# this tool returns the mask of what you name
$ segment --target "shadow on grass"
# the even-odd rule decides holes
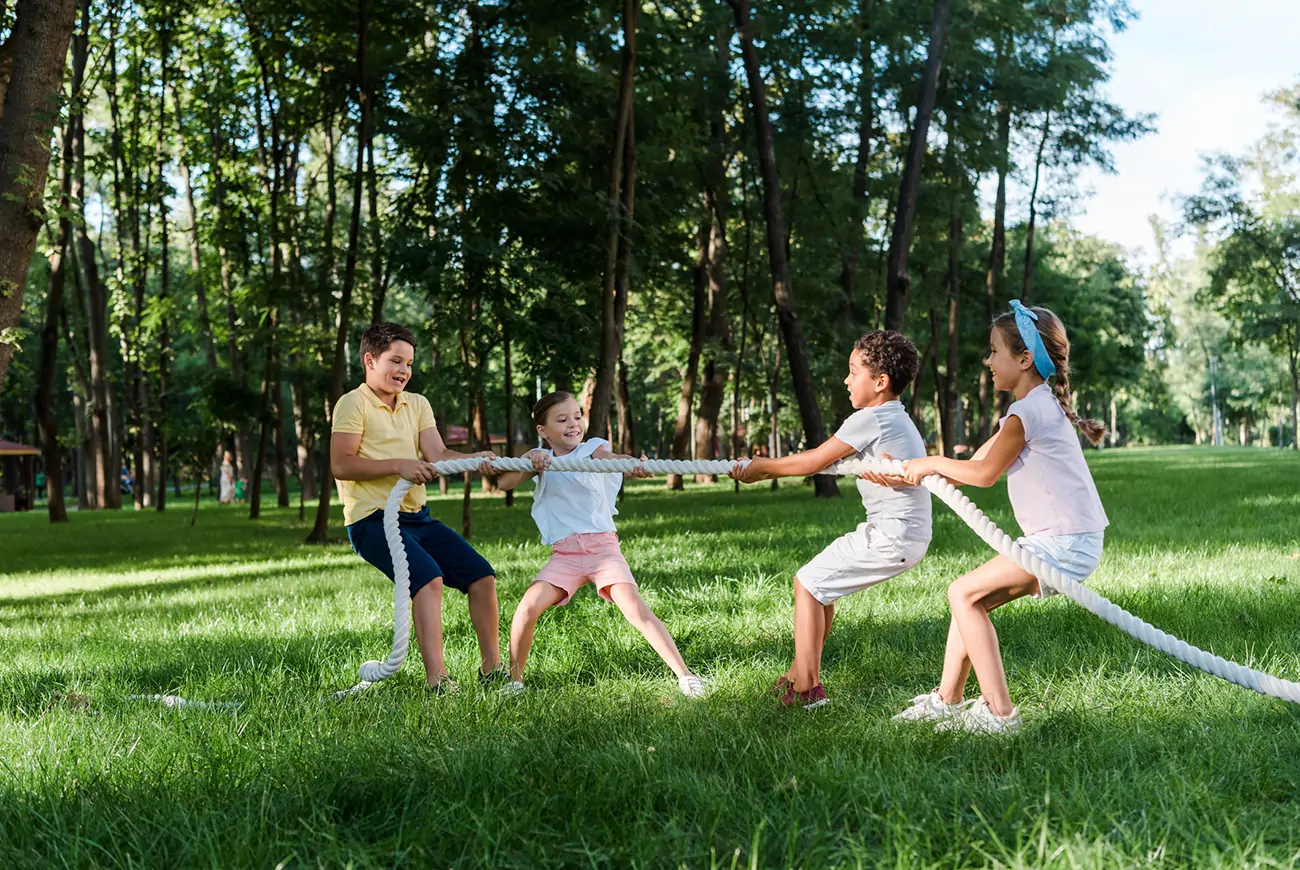
[[[1289,799],[1300,776],[1300,762],[1291,749],[1300,737],[1300,718],[1282,704],[1254,703],[1231,709],[1141,707],[1100,715],[1075,708],[1042,713],[1014,740],[994,741],[895,727],[877,709],[839,703],[812,714],[779,709],[771,699],[726,692],[700,704],[673,700],[636,688],[595,693],[576,687],[504,700],[468,693],[440,701],[416,692],[369,693],[337,706],[285,696],[257,698],[240,725],[231,717],[145,710],[127,722],[142,732],[133,753],[106,767],[75,753],[0,789],[0,852],[80,866],[140,863],[253,865],[296,864],[533,867],[709,866],[713,854],[727,867],[738,849],[741,866],[913,866],[985,864],[1040,837],[1048,854],[1019,863],[1043,867],[1075,848],[1109,847],[1118,863],[1133,865],[1158,852],[1166,866],[1206,866],[1215,849],[1241,864],[1242,848],[1283,861],[1294,851],[1300,811]],[[150,675],[161,685],[170,674],[163,667]]]

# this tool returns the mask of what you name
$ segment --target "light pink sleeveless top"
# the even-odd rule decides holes
[[[1063,535],[1102,531],[1108,526],[1108,520],[1082,450],[1076,428],[1070,423],[1048,384],[1041,384],[1011,405],[1001,423],[1011,416],[1019,417],[1025,431],[1026,445],[1008,471],[1008,493],[1015,515],[1024,535]]]

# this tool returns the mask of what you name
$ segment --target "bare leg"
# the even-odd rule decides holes
[[[1037,579],[1003,556],[998,556],[959,579],[949,586],[948,594],[953,620],[977,677],[984,698],[993,713],[1000,716],[1009,715],[1013,708],[1010,698],[996,632],[989,617],[989,611],[1000,605],[1035,592],[1038,588]]]
[[[794,581],[795,611],[795,658],[792,674],[796,691],[807,691],[820,682],[820,667],[823,645],[829,629],[826,607],[814,597],[799,581],[797,576]]]
[[[470,619],[476,634],[482,659],[480,673],[486,674],[499,667],[501,660],[499,641],[499,608],[496,593],[494,576],[488,575],[473,582],[468,589],[468,603]]]
[[[617,583],[609,588],[610,597],[630,623],[641,632],[653,648],[678,677],[690,673],[673,639],[660,619],[648,608],[634,585],[627,583]]]
[[[820,682],[820,665],[821,653],[829,636],[834,616],[834,603],[822,605],[818,602],[824,613],[825,623],[821,641],[821,646],[817,658],[817,665],[813,681],[809,687]],[[793,683],[796,679],[799,643],[799,636],[796,631],[796,661],[792,663],[783,677]],[[796,577],[793,583],[796,602],[796,625],[798,624],[800,600],[800,593],[806,591]]]
[[[433,687],[447,675],[444,656],[441,615],[443,583],[442,578],[438,576],[418,591],[412,602],[412,613],[416,636],[425,668],[427,684]]]
[[[512,619],[509,648],[511,680],[521,682],[533,641],[536,624],[542,613],[547,609],[563,600],[565,594],[564,590],[544,581],[533,582],[528,589],[517,607]]]
[[[969,676],[970,664],[955,616],[951,618],[945,652],[942,677],[937,691],[945,703],[952,704],[958,703],[963,699],[965,686]]]

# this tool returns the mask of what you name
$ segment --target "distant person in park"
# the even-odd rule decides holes
[[[245,504],[247,495],[248,483],[247,478],[241,478],[235,481],[235,501],[239,504]]]
[[[535,449],[525,455],[533,462],[534,471],[502,473],[498,480],[502,489],[511,489],[530,479],[537,478],[532,514],[545,544],[552,547],[551,557],[526,591],[513,616],[509,642],[510,682],[501,690],[508,695],[524,691],[523,676],[538,620],[549,607],[566,605],[580,588],[591,582],[600,597],[615,604],[677,676],[680,692],[689,697],[701,697],[707,692],[704,681],[688,669],[669,631],[643,600],[620,546],[613,518],[618,513],[615,503],[622,481],[621,475],[607,473],[546,471],[553,458],[634,459],[628,456],[611,452],[609,442],[599,437],[584,441],[585,423],[582,407],[570,393],[560,391],[543,396],[533,408],[533,422],[546,447]],[[631,476],[648,478],[651,474],[637,469]]]
[[[1010,391],[1015,399],[1002,419],[1000,430],[967,461],[933,456],[905,462],[905,479],[914,485],[929,474],[940,474],[956,484],[989,487],[1006,473],[1009,499],[1024,536],[1017,543],[1081,584],[1096,570],[1102,557],[1104,530],[1109,524],[1075,431],[1076,427],[1095,445],[1106,433],[1100,421],[1079,419],[1073,407],[1069,377],[1069,341],[1061,320],[1047,308],[1028,308],[1013,300],[1011,310],[994,320],[986,362],[996,390]],[[1020,708],[1012,705],[995,630],[989,616],[991,610],[1021,597],[1045,598],[1057,592],[1000,554],[952,583],[947,592],[952,614],[940,685],[893,718],[898,720],[937,722],[938,729],[978,732],[1012,732],[1021,728]],[[964,688],[973,665],[983,696],[975,701],[963,702]]]
[[[860,479],[858,486],[867,517],[856,529],[838,538],[797,572],[793,584],[795,603],[795,654],[793,664],[773,687],[784,705],[812,709],[828,702],[820,672],[823,649],[832,624],[837,599],[867,589],[911,569],[925,557],[931,538],[932,515],[929,492],[919,487],[885,487]],[[757,458],[732,470],[731,477],[749,483],[780,477],[811,475],[842,459],[884,457],[913,458],[926,456],[925,442],[898,397],[916,376],[919,364],[915,346],[899,332],[878,330],[862,335],[851,350],[845,382],[852,406],[856,409],[831,438],[812,450],[776,458]]]
[[[349,539],[356,553],[393,580],[394,569],[382,522],[384,508],[393,486],[401,477],[413,483],[400,506],[400,532],[409,565],[413,620],[429,687],[439,695],[458,689],[445,664],[442,631],[442,594],[445,586],[467,595],[470,619],[476,633],[482,661],[479,674],[483,681],[503,677],[499,644],[499,619],[494,568],[460,536],[429,515],[425,485],[437,477],[433,461],[495,456],[490,450],[466,455],[447,449],[438,432],[430,403],[425,397],[407,392],[415,353],[415,336],[398,324],[382,323],[367,328],[359,343],[366,381],[339,399],[332,416],[331,467],[338,484]]]
[[[233,463],[233,454],[229,451],[224,451],[223,460],[220,470],[220,481],[219,504],[232,504],[235,497],[235,473]]]

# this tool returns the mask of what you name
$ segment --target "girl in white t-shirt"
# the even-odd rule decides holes
[[[688,697],[702,697],[706,690],[704,681],[686,666],[668,630],[643,601],[620,546],[613,519],[622,476],[608,473],[546,471],[553,457],[628,459],[633,457],[613,453],[604,439],[583,440],[585,425],[582,408],[568,392],[554,392],[542,398],[532,410],[537,432],[550,447],[528,452],[535,471],[504,473],[497,478],[500,486],[508,490],[535,476],[537,480],[532,512],[545,544],[552,546],[552,556],[526,592],[513,616],[509,643],[510,681],[502,690],[507,695],[524,691],[523,675],[538,619],[547,608],[566,605],[577,590],[590,581],[601,597],[614,603],[676,674],[680,691]],[[632,476],[649,477],[649,473],[638,470]]]
[[[1106,433],[1099,421],[1079,419],[1072,406],[1069,379],[1069,343],[1064,326],[1053,312],[1042,307],[1027,308],[1013,300],[1012,310],[996,318],[991,329],[989,354],[985,360],[996,389],[1010,391],[1016,399],[1002,419],[1000,429],[968,462],[934,456],[905,462],[905,481],[915,484],[934,472],[956,483],[987,487],[1007,473],[1009,498],[1024,536],[1017,542],[1080,583],[1094,572],[1102,557],[1103,533],[1108,521],[1076,435],[1076,427],[1096,445]],[[1005,733],[1020,728],[1019,707],[1012,706],[996,633],[988,614],[995,608],[1023,596],[1045,597],[1056,592],[1004,556],[999,555],[952,583],[947,592],[952,614],[941,682],[936,690],[913,699],[912,706],[894,718],[905,721],[938,721],[938,729]],[[964,688],[972,666],[983,694],[977,701],[963,702]]]

